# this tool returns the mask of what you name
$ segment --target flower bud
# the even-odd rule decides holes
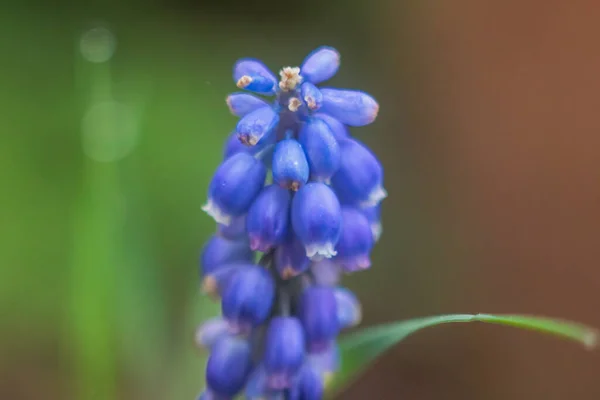
[[[321,88],[321,92],[323,96],[323,102],[320,111],[330,115],[345,124],[352,126],[363,126],[372,123],[376,118],[380,107],[373,97],[361,91],[336,89],[330,88]]]
[[[301,65],[301,75],[305,80],[314,84],[320,83],[329,79],[335,75],[340,65],[340,55],[334,48],[323,46],[315,50],[307,56]]]
[[[334,290],[337,306],[337,317],[340,328],[342,329],[356,326],[361,322],[362,314],[361,306],[355,294],[347,288],[338,287]]]
[[[228,397],[221,396],[216,394],[212,391],[209,389],[207,389],[201,393],[197,399],[198,400],[230,400],[230,398]]]
[[[301,85],[301,95],[309,110],[314,111],[318,110],[322,104],[323,97],[321,93],[317,87],[313,84],[309,82],[306,82]]]
[[[299,317],[304,328],[309,351],[317,353],[324,351],[337,336],[340,328],[337,317],[337,305],[334,291],[331,287],[323,286],[313,286],[304,290],[300,300]]]
[[[365,215],[356,209],[347,207],[342,208],[342,229],[339,241],[336,246],[337,254],[333,260],[346,272],[352,272],[369,268],[371,264],[370,259],[370,253],[374,243],[373,237],[369,223]]]
[[[310,171],[310,180],[315,181],[327,182],[339,168],[341,156],[340,147],[331,130],[325,122],[320,119],[314,118],[308,120],[301,129],[299,135],[299,141],[306,155]]]
[[[269,185],[263,189],[249,210],[246,223],[251,249],[257,251],[265,252],[282,243],[288,234],[289,229],[289,216],[291,201],[291,196],[288,190],[282,188],[276,185]]]
[[[309,165],[302,147],[295,139],[285,139],[276,144],[274,151],[272,169],[274,182],[280,186],[286,188],[297,190],[307,182],[309,175]]]
[[[242,152],[254,156],[260,152],[263,146],[248,146],[243,144],[240,140],[238,136],[237,132],[233,131],[229,136],[225,144],[223,151],[223,160],[226,160],[235,154]]]
[[[340,279],[341,271],[338,265],[331,259],[325,259],[315,262],[313,262],[310,268],[313,277],[316,284],[319,285],[332,286],[337,284]]]
[[[285,391],[270,389],[267,384],[268,382],[268,376],[263,363],[256,366],[248,379],[244,392],[244,399],[249,400],[286,400]]]
[[[198,347],[202,348],[209,349],[221,338],[230,334],[228,322],[220,317],[216,317],[203,322],[197,329],[195,335],[195,342]]]
[[[298,275],[308,269],[310,262],[306,255],[305,249],[302,243],[297,238],[290,234],[287,240],[275,250],[274,264],[280,275],[283,279],[288,279]]]
[[[341,162],[339,168],[331,180],[332,187],[335,191],[341,203],[345,205],[359,206],[364,208],[378,205],[387,195],[383,187],[383,170],[377,158],[363,145],[357,141],[348,139],[344,141],[340,142],[341,154]]]
[[[305,353],[305,349],[304,334],[302,326],[299,320],[293,317],[275,317],[270,322],[266,337],[263,359],[264,364],[267,375],[267,384],[269,388],[277,390],[289,388],[293,379],[303,362]]]
[[[380,239],[382,232],[382,227],[380,214],[381,210],[380,203],[379,205],[362,209],[363,214],[366,216],[369,222],[374,241],[375,243]]]
[[[324,385],[323,378],[319,370],[310,366],[309,364],[305,364],[301,370],[295,383],[290,392],[290,400],[322,400],[324,393]]]
[[[331,374],[338,370],[340,365],[340,351],[336,341],[331,341],[325,348],[318,352],[309,353],[307,356],[306,361],[310,366],[318,371],[322,374]]]
[[[295,233],[306,249],[306,254],[308,258],[331,257],[336,254],[334,249],[341,233],[341,207],[335,194],[329,187],[322,183],[308,183],[297,192],[292,202],[292,225]]]
[[[326,123],[332,132],[336,140],[340,141],[350,137],[350,133],[348,129],[345,125],[335,118],[327,114],[321,113],[313,114],[313,118],[320,119]]]
[[[246,239],[246,215],[243,215],[239,217],[232,218],[229,225],[217,224],[217,234],[225,239],[234,240]]]
[[[247,332],[253,327],[261,324],[268,318],[273,304],[275,292],[275,285],[271,276],[268,271],[261,267],[254,265],[250,265],[238,270],[233,276],[224,291],[222,297],[222,311],[223,315],[228,321],[233,330],[239,332]]]
[[[233,93],[228,96],[226,100],[228,106],[232,114],[237,116],[242,117],[251,112],[263,107],[268,106],[268,104],[262,99],[247,93]]]
[[[246,58],[240,60],[234,65],[233,78],[238,88],[247,90],[262,94],[269,95],[275,94],[277,83],[277,79],[269,69],[261,62],[255,59]]]
[[[236,131],[241,142],[249,146],[255,146],[258,144],[264,144],[272,140],[272,136],[279,121],[279,115],[274,109],[269,106],[266,106],[255,110],[241,118],[236,127]]]
[[[248,241],[244,239],[240,240],[229,240],[220,236],[214,235],[204,246],[201,253],[201,275],[205,276],[211,273],[213,270],[222,265],[240,262],[249,262],[253,260],[254,255],[249,246]]]
[[[264,185],[266,174],[266,170],[263,164],[250,155],[243,153],[237,153],[223,162],[214,175],[210,184],[208,194],[208,202],[202,209],[215,219],[217,223],[228,225],[233,217],[240,216],[247,212],[256,197]]]
[[[204,274],[202,281],[202,291],[214,298],[218,298],[225,290],[232,278],[240,268],[242,268],[248,265],[247,263],[234,263],[232,264],[225,264],[216,266],[213,270]]]
[[[236,396],[241,390],[246,382],[252,366],[251,353],[251,349],[249,343],[245,340],[236,337],[226,336],[217,341],[213,346],[207,363],[206,372],[206,382],[210,392],[218,396],[229,398]]]

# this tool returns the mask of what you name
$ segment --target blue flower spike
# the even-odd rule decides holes
[[[360,91],[317,87],[337,73],[341,57],[334,48],[322,46],[310,53],[299,66],[285,66],[277,70],[279,77],[258,59],[243,58],[234,65],[233,78],[238,88],[255,94],[237,91],[226,98],[231,114],[239,118],[234,130],[225,141],[222,160],[209,185],[207,203],[203,208],[217,223],[216,234],[209,239],[201,251],[200,270],[203,291],[221,302],[221,316],[208,320],[196,330],[196,345],[210,352],[206,370],[206,387],[199,400],[232,400],[241,394],[248,400],[322,400],[328,379],[341,367],[337,339],[340,331],[360,324],[361,305],[355,294],[340,285],[341,276],[371,267],[370,254],[381,233],[381,202],[387,196],[383,186],[383,167],[371,150],[351,136],[348,128],[368,125],[375,120],[380,107],[372,96]]]

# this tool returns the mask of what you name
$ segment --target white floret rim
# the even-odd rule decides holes
[[[213,200],[209,198],[206,204],[202,206],[202,210],[210,216],[218,223],[227,226],[231,224],[232,216],[224,212]]]

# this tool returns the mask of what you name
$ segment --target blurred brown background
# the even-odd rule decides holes
[[[7,186],[0,197],[0,316],[0,399],[191,399],[202,385],[203,360],[195,353],[190,340],[194,325],[218,311],[197,293],[196,256],[214,226],[200,211],[210,176],[219,161],[217,149],[235,121],[224,107],[223,96],[235,89],[230,79],[231,64],[241,56],[263,58],[273,69],[298,61],[313,48],[324,43],[340,49],[344,64],[331,85],[360,88],[375,95],[382,107],[376,124],[352,131],[378,153],[385,167],[388,195],[383,208],[384,235],[375,250],[373,270],[346,279],[364,301],[365,325],[440,313],[469,312],[538,314],[580,321],[599,327],[600,269],[600,72],[600,4],[592,1],[341,1],[288,3],[273,1],[109,1],[48,3],[34,0],[3,5],[0,17],[0,42],[6,50],[0,64],[4,86],[0,93],[0,173]],[[341,399],[600,399],[600,356],[571,343],[508,328],[468,324],[434,328],[408,339],[389,353],[341,395]],[[117,150],[86,148],[83,119],[90,117],[88,107],[108,99],[131,107],[132,130],[121,132],[122,114],[110,111],[107,131],[134,135]],[[107,27],[115,37],[81,46],[80,35],[95,27]],[[101,62],[88,57],[109,47],[110,56]]]
[[[379,18],[386,18],[376,35],[398,38],[398,45],[391,49],[374,43],[385,54],[380,58],[394,91],[386,95],[405,109],[407,132],[394,132],[394,112],[381,112],[388,131],[381,149],[388,171],[407,167],[415,172],[412,190],[417,190],[417,210],[426,216],[431,232],[417,232],[415,242],[419,247],[433,237],[443,245],[425,246],[410,261],[399,255],[396,262],[419,265],[418,282],[428,288],[451,284],[441,304],[420,306],[428,313],[467,310],[471,312],[523,312],[567,317],[599,326],[600,318],[597,309],[600,286],[600,106],[600,53],[598,49],[600,6],[594,1],[457,2],[389,3]],[[390,354],[342,398],[364,398],[375,390],[382,391],[374,398],[451,399],[600,399],[600,358],[572,345],[526,333],[486,326],[447,326],[410,339]],[[387,220],[384,241],[389,249],[404,233],[400,217],[394,224]],[[409,148],[414,154],[409,166],[386,148]],[[391,189],[391,198],[407,195],[400,182]],[[394,93],[412,93],[410,100],[394,98]],[[398,301],[405,306],[414,296],[406,296]],[[392,293],[391,282],[383,293]],[[436,269],[445,263],[448,269]]]

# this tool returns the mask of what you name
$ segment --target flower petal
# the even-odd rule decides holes
[[[306,57],[301,66],[301,74],[305,80],[314,84],[317,84],[329,79],[335,75],[340,65],[340,54],[333,47],[322,46],[313,51]]]
[[[269,95],[275,94],[277,85],[277,79],[273,73],[259,60],[248,58],[240,60],[234,65],[233,78],[238,88],[247,90],[262,94]]]
[[[376,119],[380,107],[373,97],[361,91],[326,88],[322,88],[321,92],[323,96],[323,103],[320,112],[329,114],[343,123],[352,126],[362,126],[370,124]]]

